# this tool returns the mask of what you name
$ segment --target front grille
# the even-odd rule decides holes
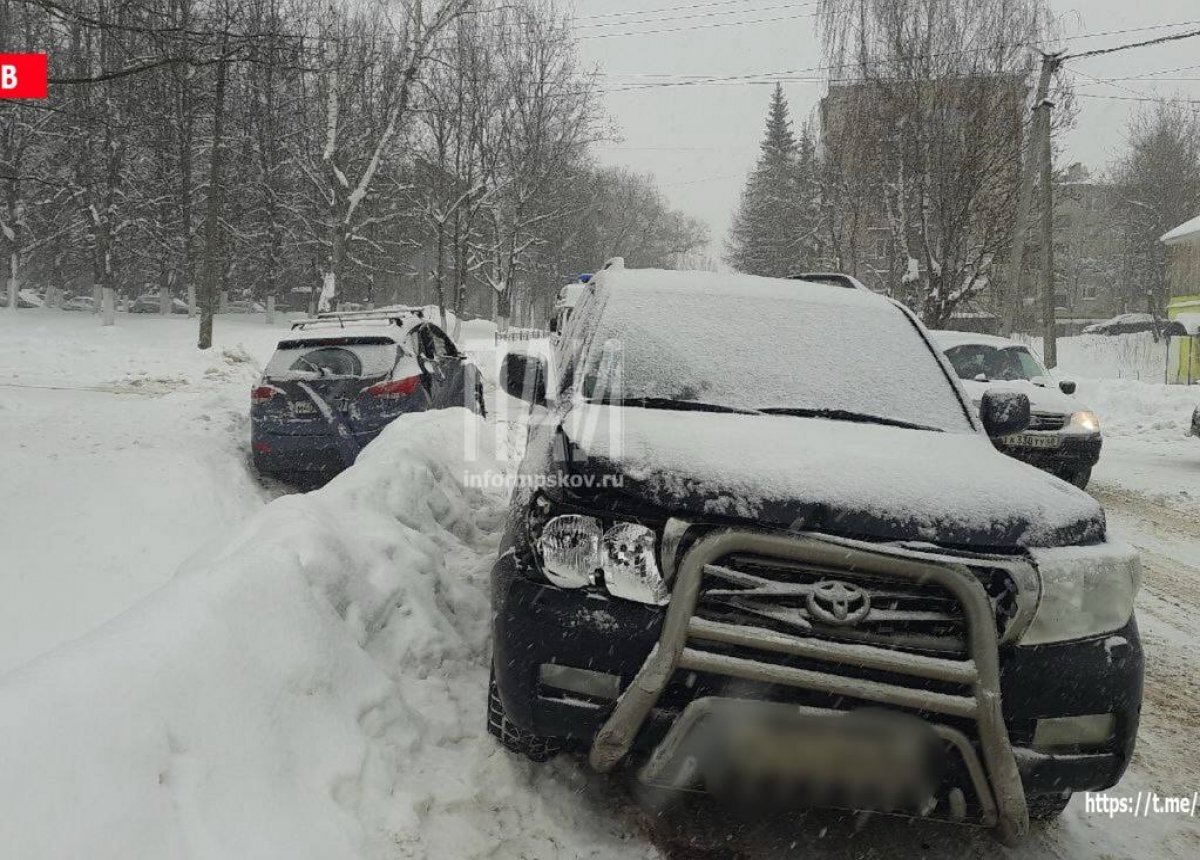
[[[1063,429],[1066,425],[1069,419],[1067,415],[1043,412],[1033,412],[1031,415],[1031,421],[1028,429],[1035,431],[1058,431]]]
[[[697,618],[766,629],[787,635],[863,644],[910,652],[962,656],[966,654],[964,612],[953,595],[940,586],[759,556],[733,554],[705,567],[696,610]],[[871,607],[863,619],[847,625],[829,625],[810,611],[809,597],[821,583],[840,582],[856,587],[867,595]],[[1002,571],[987,571],[981,577],[997,611],[998,633],[1016,609],[1011,606],[1015,589]]]

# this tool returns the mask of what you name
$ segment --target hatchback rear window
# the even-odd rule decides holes
[[[397,362],[399,347],[395,342],[382,338],[332,338],[325,340],[283,341],[267,365],[264,374],[267,378],[354,377],[370,378],[388,375]]]

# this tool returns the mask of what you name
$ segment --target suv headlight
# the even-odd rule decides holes
[[[1100,432],[1100,426],[1098,418],[1094,412],[1085,410],[1076,412],[1071,415],[1066,429],[1073,432],[1095,434]]]
[[[537,539],[545,575],[555,585],[565,588],[581,588],[602,582],[612,596],[653,605],[664,605],[669,602],[670,593],[659,566],[656,551],[657,535],[651,528],[635,523],[617,521],[606,531],[597,518],[575,514],[555,516],[546,523]]]
[[[572,514],[555,517],[544,525],[538,541],[542,556],[544,574],[553,584],[565,588],[580,588],[593,584],[595,573],[599,567],[600,543],[603,531],[599,521],[590,517]]]
[[[1019,641],[1022,646],[1066,641],[1105,634],[1123,628],[1133,615],[1134,602],[1141,580],[1140,560],[1136,550],[1124,544],[1110,541],[1096,546],[1033,550],[1032,555],[1041,579],[1041,596],[1032,622]]]

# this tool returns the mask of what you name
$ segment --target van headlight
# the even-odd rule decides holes
[[[545,575],[555,585],[565,588],[580,588],[601,583],[615,597],[652,605],[664,605],[669,602],[670,593],[659,566],[657,555],[657,536],[654,530],[636,523],[618,521],[606,530],[597,518],[575,514],[555,516],[546,523],[537,539]]]
[[[1110,541],[1096,546],[1035,550],[1031,552],[1041,580],[1041,595],[1033,620],[1019,640],[1019,645],[1034,645],[1066,641],[1100,635],[1121,629],[1128,623],[1133,613],[1135,599],[1141,580],[1140,559],[1136,550],[1124,544]]]

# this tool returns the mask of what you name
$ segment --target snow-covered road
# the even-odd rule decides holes
[[[685,837],[696,837],[711,857],[991,857],[1001,850],[985,832],[906,820],[809,812],[736,826],[700,805],[673,836],[650,828],[620,785],[595,776],[571,758],[537,768],[500,751],[484,731],[488,604],[487,577],[505,510],[502,493],[467,489],[461,483],[463,417],[414,417],[369,448],[362,464],[321,492],[277,500],[246,471],[245,397],[279,333],[250,317],[219,320],[217,350],[197,354],[189,320],[122,317],[116,329],[101,330],[92,317],[47,311],[0,316],[0,674],[56,646],[64,646],[0,680],[0,856],[17,858],[118,857],[456,858],[693,857]],[[1143,550],[1146,576],[1138,610],[1147,651],[1145,710],[1137,755],[1117,793],[1189,794],[1200,788],[1195,748],[1200,712],[1200,442],[1180,435],[1187,394],[1122,383],[1114,394],[1098,382],[1090,393],[1111,432],[1094,485],[1114,531]],[[1193,857],[1200,854],[1200,818],[1163,815],[1134,819],[1087,812],[1077,797],[1061,822],[1039,830],[1010,857]],[[496,365],[486,337],[475,344],[484,373]],[[519,442],[520,428],[502,425],[497,445]],[[497,393],[488,385],[493,427]],[[1139,402],[1145,420],[1123,406]]]

